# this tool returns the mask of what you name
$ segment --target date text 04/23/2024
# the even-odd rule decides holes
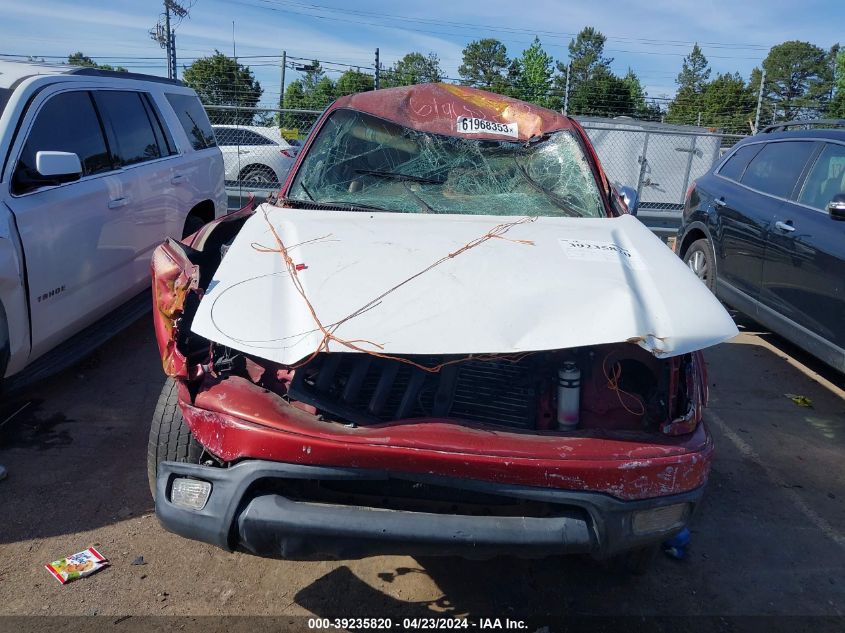
[[[351,630],[387,630],[391,629],[436,630],[471,630],[523,630],[527,628],[526,622],[522,620],[506,618],[480,618],[476,620],[471,620],[449,617],[441,618],[405,618],[400,621],[387,618],[308,618],[308,628],[315,630],[330,630],[334,629]]]

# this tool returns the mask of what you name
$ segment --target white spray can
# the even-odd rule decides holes
[[[581,374],[580,370],[574,362],[568,361],[563,364],[563,368],[558,371],[557,412],[558,429],[563,430],[571,430],[576,429],[579,423],[580,399],[580,382]]]

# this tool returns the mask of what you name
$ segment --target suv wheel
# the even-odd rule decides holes
[[[151,493],[155,500],[156,481],[158,466],[162,461],[171,461],[191,463],[199,463],[203,450],[202,445],[195,439],[185,421],[178,405],[178,392],[176,382],[169,377],[164,385],[154,412],[151,424],[148,447],[147,463],[148,477]]]
[[[707,239],[703,238],[697,240],[691,244],[684,255],[683,260],[694,274],[712,291],[714,291],[716,278],[715,259],[715,254],[712,246]]]

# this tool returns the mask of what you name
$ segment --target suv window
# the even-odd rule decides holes
[[[137,92],[100,90],[93,92],[94,98],[105,125],[110,133],[109,137],[113,160],[118,166],[125,166],[159,158],[168,155],[168,149],[160,145],[163,141],[161,129],[157,135],[153,128],[159,124],[151,119],[150,114],[141,94]]]
[[[740,181],[744,185],[768,194],[784,198],[789,197],[801,175],[802,171],[815,147],[815,143],[810,141],[788,141],[786,142],[770,142],[751,160]]]
[[[84,176],[95,174],[111,170],[112,166],[102,129],[89,93],[84,91],[60,93],[50,98],[39,111],[31,128],[13,176],[12,189],[14,193],[21,194],[48,184],[37,174],[35,160],[37,151],[61,151],[77,153],[81,162]]]
[[[216,146],[216,142],[210,122],[204,109],[195,95],[166,94],[167,99],[177,115],[182,126],[194,150],[199,150]]]
[[[724,177],[739,182],[742,175],[751,159],[759,152],[762,146],[761,144],[751,144],[739,148],[725,163],[720,169],[718,173]]]
[[[845,145],[827,143],[823,149],[811,170],[806,180],[798,199],[799,202],[823,211],[835,195],[845,192]]]

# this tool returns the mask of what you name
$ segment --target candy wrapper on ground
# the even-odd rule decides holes
[[[109,564],[108,560],[104,557],[94,548],[91,547],[83,551],[62,559],[50,563],[44,566],[61,584],[65,584],[71,581],[94,573]]]

